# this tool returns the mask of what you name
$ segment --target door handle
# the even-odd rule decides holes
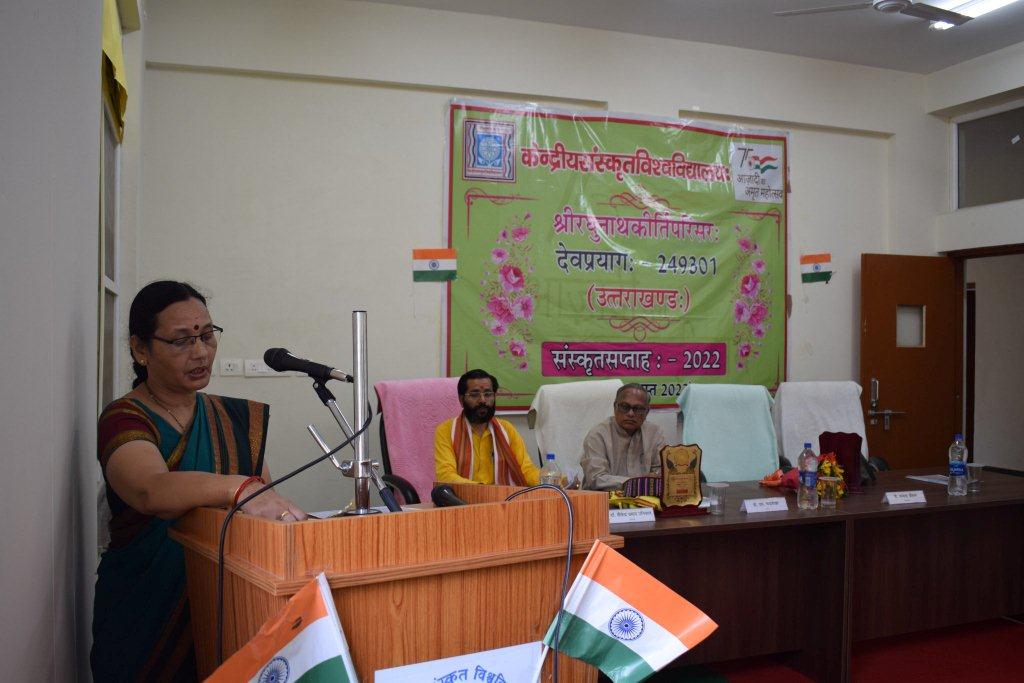
[[[907,415],[906,411],[902,411],[886,409],[879,411],[872,408],[867,413],[868,417],[871,418],[870,424],[877,424],[877,417],[881,416],[883,419],[883,430],[888,431],[890,427],[890,418],[893,416]]]

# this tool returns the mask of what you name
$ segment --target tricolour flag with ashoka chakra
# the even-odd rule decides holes
[[[829,282],[832,276],[831,253],[819,253],[817,254],[800,255],[801,273],[801,278],[803,283],[817,282]]]
[[[643,680],[698,644],[717,628],[717,624],[699,609],[604,543],[596,541],[566,597],[561,619],[559,651],[599,668],[616,683],[632,683]],[[553,646],[557,619],[545,635],[545,645]]]
[[[266,622],[255,637],[220,666],[206,683],[234,683],[244,681],[252,683],[359,683],[325,575],[321,573],[318,577],[307,584],[287,602],[282,613]]]
[[[418,282],[423,281],[444,281],[455,280],[457,271],[456,260],[456,249],[413,249],[413,280]]]

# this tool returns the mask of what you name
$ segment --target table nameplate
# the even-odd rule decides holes
[[[788,506],[786,498],[779,496],[762,498],[745,499],[742,504],[739,511],[749,513],[756,513],[782,511],[788,511]]]
[[[609,525],[628,523],[655,522],[654,508],[634,508],[632,509],[613,509],[609,511]]]
[[[925,495],[923,490],[909,490],[905,491],[886,492],[881,502],[888,505],[895,505],[919,503],[926,503]]]

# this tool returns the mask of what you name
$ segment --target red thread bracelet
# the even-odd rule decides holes
[[[243,490],[251,483],[258,482],[263,486],[264,482],[260,476],[251,476],[244,480],[236,490],[233,498],[232,507],[237,506],[240,497]]]

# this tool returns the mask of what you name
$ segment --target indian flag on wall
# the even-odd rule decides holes
[[[456,279],[457,268],[456,263],[456,249],[413,249],[413,280],[417,282],[429,281],[428,282],[448,281]]]
[[[697,645],[717,628],[717,624],[696,607],[604,543],[596,541],[569,591],[562,611],[558,650],[599,668],[616,683],[633,683],[645,679]],[[558,618],[545,635],[545,644],[552,647]]]
[[[802,283],[821,282],[828,283],[832,276],[831,253],[819,253],[817,254],[800,255],[801,273]]]
[[[281,614],[265,623],[255,637],[220,666],[207,681],[215,683],[253,682],[324,683],[359,683],[325,575],[322,573],[290,598]]]

